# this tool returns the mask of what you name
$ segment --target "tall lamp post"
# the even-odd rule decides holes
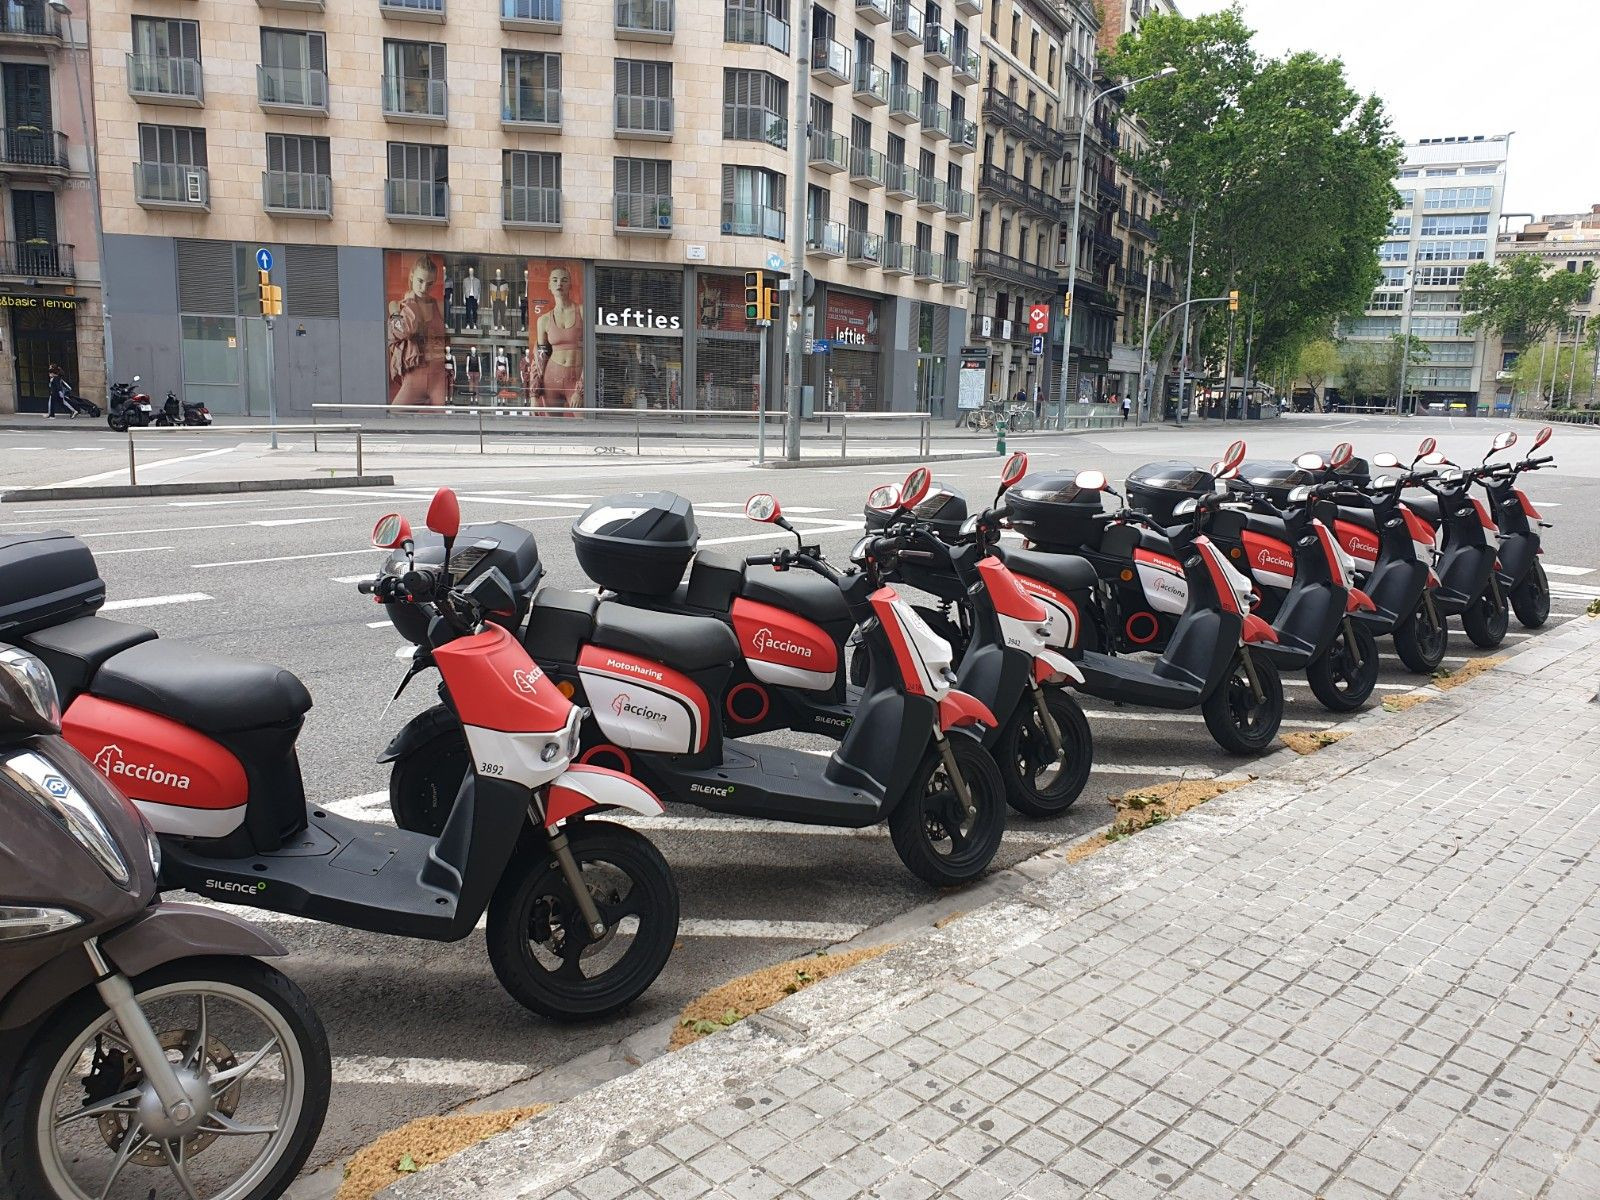
[[[1058,422],[1064,420],[1066,409],[1075,300],[1075,287],[1079,256],[1079,240],[1084,172],[1084,158],[1087,127],[1093,111],[1100,100],[1118,91],[1124,91],[1144,82],[1177,74],[1178,68],[1169,66],[1151,74],[1129,81],[1125,81],[1093,94],[1079,120],[1080,127],[1075,165],[1075,181],[1069,264],[1068,299],[1063,327],[1063,348],[1058,407]]]
[[[77,51],[75,46],[72,53],[72,66],[80,113],[81,127],[92,194],[91,205],[95,228],[98,260],[103,351],[107,386],[114,379],[112,342],[110,332],[110,319],[108,269],[101,204],[100,184],[95,143],[91,130]],[[48,0],[48,8],[69,22],[67,30],[70,34],[71,10],[66,0]]]

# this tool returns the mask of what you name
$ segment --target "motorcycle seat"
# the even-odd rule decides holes
[[[1338,519],[1361,527],[1368,530],[1376,530],[1377,524],[1374,512],[1369,508],[1359,508],[1339,505],[1336,510]]]
[[[100,668],[111,658],[129,648],[156,639],[156,630],[90,615],[36,631],[19,640],[19,645],[42,660],[52,675],[64,706],[86,689]]]
[[[254,660],[223,656],[170,641],[155,640],[134,645],[106,661],[88,688],[92,695],[156,713],[205,733],[229,733],[296,722],[312,707],[312,698],[301,681],[288,670]]]
[[[739,655],[738,643],[732,630],[726,623],[716,618],[657,612],[608,601],[600,604],[595,615],[593,640],[596,645],[620,651],[632,652],[682,670],[693,671],[733,662]]]
[[[1245,515],[1246,528],[1253,532],[1274,538],[1284,543],[1292,543],[1293,539],[1282,519],[1271,515],[1252,512]]]
[[[1421,517],[1436,529],[1440,527],[1442,520],[1439,499],[1431,494],[1422,493],[1406,497],[1404,503],[1414,512]]]
[[[741,593],[744,598],[798,614],[820,624],[853,624],[848,606],[838,586],[810,570],[794,569],[780,572],[770,567],[753,565],[746,568]]]
[[[1093,565],[1081,556],[1035,552],[1002,545],[996,547],[997,556],[1013,571],[1052,585],[1064,591],[1095,588],[1099,574]]]

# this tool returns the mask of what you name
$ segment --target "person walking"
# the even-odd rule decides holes
[[[1125,426],[1130,415],[1131,407],[1131,398],[1125,394],[1121,400],[1121,405],[1122,421]]]
[[[54,419],[56,404],[61,404],[69,417],[74,418],[79,415],[79,409],[73,399],[71,386],[63,377],[59,366],[53,363],[48,366],[47,418]]]

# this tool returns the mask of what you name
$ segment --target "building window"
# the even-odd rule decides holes
[[[239,364],[237,319],[233,316],[201,316],[184,314],[180,318],[183,379],[186,384],[205,385],[236,385],[239,381],[238,372]]]
[[[1499,173],[1500,167],[1495,164],[1484,164],[1480,165],[1467,166],[1464,171],[1464,175],[1490,175]]]
[[[1460,336],[1460,319],[1451,317],[1427,317],[1413,319],[1409,332],[1414,336],[1425,338],[1450,337]]]
[[[1452,266],[1450,267],[1418,267],[1415,273],[1415,281],[1418,286],[1458,286],[1463,280],[1466,270],[1465,266]],[[1402,278],[1396,282],[1404,283]]]
[[[1392,217],[1386,235],[1390,237],[1409,237],[1412,226],[1412,217],[1408,214]]]
[[[1487,253],[1487,241],[1482,239],[1475,240],[1455,240],[1421,241],[1418,245],[1417,258],[1419,262],[1438,261],[1463,260],[1473,261],[1484,259]]]
[[[1489,219],[1487,214],[1470,214],[1455,216],[1441,216],[1423,217],[1421,232],[1422,237],[1443,236],[1479,235],[1487,233]]]
[[[132,51],[128,59],[130,91],[147,95],[199,98],[203,95],[201,75],[199,26],[197,21],[136,16],[132,18]]]
[[[506,223],[556,227],[561,224],[561,155],[557,153],[511,150],[502,152],[503,219]]]
[[[264,28],[260,32],[260,98],[264,103],[326,109],[328,101],[324,34],[313,32]]]
[[[1388,338],[1399,334],[1400,317],[1364,317],[1341,322],[1340,329],[1345,336],[1355,338]]]
[[[757,141],[780,147],[787,147],[787,82],[765,71],[727,68],[724,72],[723,136],[727,139]]]
[[[595,268],[596,299],[595,324],[596,370],[594,384],[596,403],[603,408],[674,409],[682,407],[683,329],[683,276],[681,271],[612,267]]]
[[[554,53],[515,51],[502,51],[502,118],[509,122],[559,126],[561,120],[561,55]]]
[[[383,111],[390,115],[443,119],[447,111],[446,48],[444,44],[385,39],[383,43]]]
[[[672,227],[672,206],[670,161],[664,160],[619,157],[614,159],[614,226],[619,229],[669,231]]]
[[[1472,342],[1456,341],[1458,342],[1433,342],[1428,344],[1429,356],[1428,365],[1457,364],[1470,364],[1474,362],[1477,348]]]
[[[448,150],[446,146],[391,141],[388,145],[387,214],[394,217],[431,220],[447,220],[449,215]]]
[[[1492,200],[1493,187],[1479,187],[1433,188],[1425,189],[1423,210],[1467,209],[1490,208]]]
[[[1415,199],[1415,191],[1410,189],[1398,190],[1398,207],[1407,209],[1411,209],[1414,205]]]
[[[670,134],[673,130],[672,63],[639,60],[617,59],[614,63],[615,107],[615,128],[620,133]]]
[[[726,0],[725,15],[725,39],[733,43],[768,46],[786,55],[789,50],[789,31],[787,5],[781,0]]]
[[[724,164],[722,171],[722,228],[725,233],[742,236],[759,236],[781,241],[785,233],[785,177],[775,172],[759,168]]]
[[[136,182],[138,199],[160,203],[203,205],[208,202],[206,135],[205,130],[196,128],[141,124],[138,128],[140,151]]]
[[[266,208],[318,213],[331,212],[331,162],[329,138],[270,133],[265,135],[267,169],[264,184],[264,200]]]
[[[1409,243],[1402,241],[1380,243],[1378,258],[1381,263],[1403,262],[1408,259]]]

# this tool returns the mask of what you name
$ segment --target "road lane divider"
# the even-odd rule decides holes
[[[186,593],[140,598],[131,598],[109,601],[102,605],[101,612],[154,607],[169,605],[210,601],[214,597],[204,593]]]

